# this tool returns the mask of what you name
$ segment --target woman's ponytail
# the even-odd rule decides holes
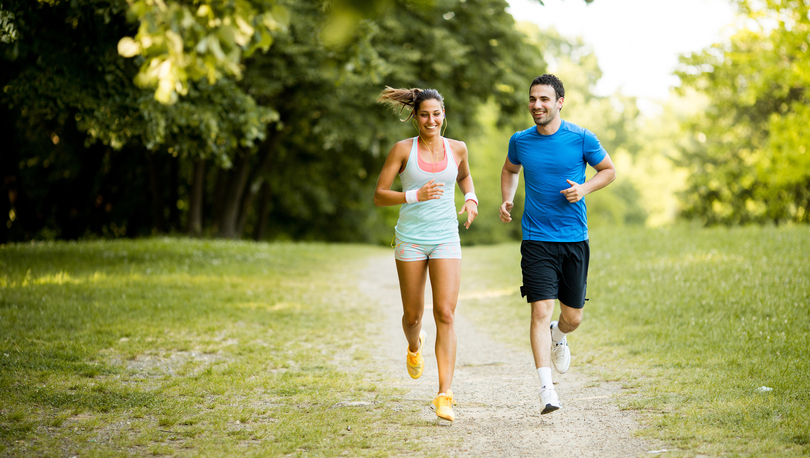
[[[388,105],[394,112],[399,107],[399,115],[407,106],[411,111],[409,116],[401,121],[406,121],[414,117],[420,106],[423,101],[431,99],[437,99],[442,105],[444,109],[443,99],[440,93],[434,89],[428,89],[424,90],[419,88],[403,89],[405,88],[393,88],[386,86],[377,99],[378,102]]]

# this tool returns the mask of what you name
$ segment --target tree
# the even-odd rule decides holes
[[[708,109],[685,124],[691,143],[682,153],[677,163],[689,169],[688,187],[681,197],[684,215],[711,224],[737,224],[753,222],[808,222],[810,206],[810,154],[806,151],[810,142],[810,109],[810,57],[807,37],[810,30],[810,7],[806,2],[795,0],[767,0],[760,2],[737,1],[748,24],[760,24],[740,29],[727,44],[717,44],[698,54],[682,58],[679,72],[684,88],[693,88],[709,97]]]
[[[120,54],[126,57],[142,56],[142,63],[136,80],[141,87],[156,87],[155,99],[164,104],[176,103],[178,94],[186,95],[192,83],[205,78],[211,86],[224,77],[240,78],[242,73],[241,61],[258,49],[265,51],[272,45],[274,32],[284,28],[289,20],[287,9],[272,0],[237,0],[225,2],[212,0],[199,0],[189,4],[182,2],[158,0],[134,0],[129,3],[129,15],[140,23],[135,37],[121,37],[117,47]]]
[[[18,0],[3,3],[12,14],[19,37],[3,49],[2,127],[13,152],[3,156],[4,192],[11,196],[4,240],[44,237],[76,238],[91,234],[129,237],[184,228],[235,238],[251,232],[280,238],[375,241],[390,231],[389,212],[373,209],[370,197],[375,175],[394,140],[410,135],[409,126],[399,123],[374,100],[384,85],[434,87],[445,93],[452,126],[461,138],[476,126],[475,106],[491,98],[497,99],[496,109],[508,114],[522,104],[514,91],[542,66],[540,55],[516,32],[503,0],[435,1],[426,6],[407,1],[388,1],[379,17],[359,20],[343,47],[327,43],[319,32],[333,17],[323,2],[274,1],[290,12],[289,27],[276,29],[272,48],[240,59],[243,80],[223,71],[212,84],[207,78],[186,80],[182,95],[171,106],[155,100],[153,90],[133,84],[149,56],[125,58],[118,53],[121,36],[135,36],[140,24],[126,21],[129,4],[121,0],[89,0],[34,2]]]
[[[389,242],[396,209],[375,209],[371,197],[375,178],[387,152],[395,141],[412,134],[412,126],[396,122],[396,118],[375,100],[383,86],[434,87],[444,94],[452,135],[463,138],[478,125],[475,107],[491,99],[496,99],[495,110],[510,114],[523,105],[515,90],[542,66],[541,56],[514,27],[514,20],[505,12],[506,2],[498,1],[437,2],[431,8],[418,8],[409,2],[392,2],[380,17],[360,23],[347,46],[331,46],[313,31],[331,19],[312,4],[293,5],[288,36],[280,37],[267,54],[257,54],[246,63],[247,70],[243,85],[261,103],[279,109],[281,134],[274,149],[260,147],[248,185],[261,200],[258,207],[271,208],[269,221],[262,215],[243,219],[254,228],[264,227],[274,236],[289,234],[296,238]]]
[[[228,168],[236,157],[255,152],[255,143],[265,137],[265,126],[277,117],[273,109],[258,106],[234,81],[223,77],[213,84],[203,81],[190,83],[184,100],[169,107],[154,101],[152,92],[136,87],[133,82],[138,72],[139,61],[120,57],[116,49],[119,38],[131,32],[132,26],[126,19],[127,3],[120,1],[78,0],[74,2],[4,2],[4,7],[14,14],[18,39],[4,47],[2,113],[10,153],[3,155],[4,183],[12,199],[9,210],[15,217],[6,223],[6,237],[26,239],[49,226],[53,236],[75,238],[90,233],[140,234],[179,228],[178,187],[182,187],[180,159],[210,159],[217,165]],[[108,183],[103,176],[120,168],[135,176],[122,183]],[[153,202],[138,197],[141,188],[149,188]],[[127,197],[122,197],[122,188],[128,188]]]

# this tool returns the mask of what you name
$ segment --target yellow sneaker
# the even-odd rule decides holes
[[[407,350],[407,357],[406,362],[409,375],[414,379],[418,379],[422,375],[424,368],[424,360],[422,356],[422,352],[426,338],[426,334],[424,330],[421,330],[419,338],[419,348],[416,353],[411,352],[409,348]]]
[[[432,402],[437,416],[448,421],[454,421],[454,413],[451,406],[455,404],[452,391],[448,390],[444,396],[440,395],[437,395]]]

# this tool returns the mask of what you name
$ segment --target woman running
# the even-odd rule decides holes
[[[452,385],[456,352],[456,335],[454,329],[454,316],[460,285],[461,253],[454,197],[455,181],[465,196],[465,202],[459,214],[467,212],[466,229],[470,226],[477,215],[477,201],[469,168],[467,148],[465,142],[444,138],[440,130],[446,121],[442,96],[435,89],[394,89],[387,86],[377,100],[401,111],[410,107],[410,115],[404,121],[411,120],[418,133],[416,137],[398,141],[390,151],[378,179],[374,200],[377,206],[402,205],[396,228],[395,256],[403,306],[402,326],[408,343],[406,364],[409,375],[416,380],[422,375],[424,368],[422,352],[426,334],[422,329],[426,279],[430,275],[433,300],[433,313],[437,331],[435,351],[438,366],[439,384],[438,394],[432,402],[438,417],[454,421]],[[399,175],[404,192],[390,190],[397,175]]]

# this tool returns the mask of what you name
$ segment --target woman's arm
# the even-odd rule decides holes
[[[478,201],[475,195],[473,180],[470,171],[468,159],[468,152],[466,144],[464,142],[452,140],[452,152],[456,155],[458,166],[458,173],[457,180],[460,190],[465,194],[465,201],[459,213],[460,215],[467,211],[468,217],[464,227],[468,229],[476,217],[478,213],[477,209],[478,205]]]

